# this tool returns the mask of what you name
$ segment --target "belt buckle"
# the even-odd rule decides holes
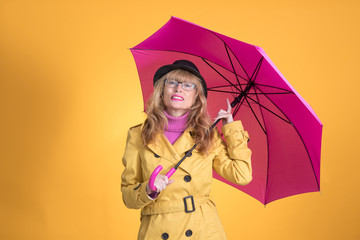
[[[195,211],[195,207],[194,200],[192,195],[188,195],[190,196],[184,197],[184,201],[185,211],[187,213],[193,212]],[[192,206],[192,210],[189,210],[188,208],[186,199],[187,199],[190,198],[191,200]]]

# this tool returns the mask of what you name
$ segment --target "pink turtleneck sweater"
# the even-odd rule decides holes
[[[167,128],[164,129],[164,133],[167,138],[171,144],[174,144],[176,141],[186,129],[187,127],[187,117],[189,113],[189,112],[180,117],[173,117],[169,115],[165,110],[164,113],[166,116],[168,120],[168,124]]]

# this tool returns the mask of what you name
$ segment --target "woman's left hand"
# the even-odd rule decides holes
[[[227,104],[228,106],[227,111],[226,111],[222,109],[219,111],[217,117],[216,116],[215,121],[217,121],[219,119],[223,119],[223,125],[233,122],[233,117],[231,111],[232,108],[228,99],[227,100]]]

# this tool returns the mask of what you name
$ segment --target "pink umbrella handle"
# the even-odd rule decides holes
[[[158,165],[152,173],[150,177],[149,184],[150,189],[153,191],[157,191],[157,189],[154,184],[156,178],[159,173],[163,168],[160,164],[159,167]]]
[[[157,166],[153,172],[150,177],[149,184],[150,189],[153,191],[157,191],[157,190],[154,184],[155,180],[157,176],[163,168],[160,164],[159,166]],[[173,175],[176,170],[175,168],[171,168],[167,174],[165,175],[169,178]]]
[[[171,168],[167,174],[166,175],[168,178],[169,180],[171,176],[175,173],[176,169],[175,168]]]

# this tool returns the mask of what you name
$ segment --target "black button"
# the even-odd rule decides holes
[[[186,175],[184,178],[185,183],[186,182],[190,182],[191,180],[191,176],[190,175]]]
[[[192,230],[187,230],[185,234],[187,237],[193,236],[192,235]]]
[[[191,157],[192,156],[192,152],[191,151],[187,157]],[[186,151],[185,154],[186,155],[189,151]]]
[[[169,235],[167,233],[163,233],[162,235],[162,239],[164,239],[165,240],[169,238]]]
[[[160,156],[155,153],[154,156],[156,158],[160,158]]]

